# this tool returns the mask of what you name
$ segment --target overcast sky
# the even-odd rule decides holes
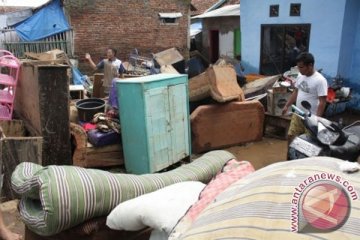
[[[36,7],[41,5],[49,1],[50,0],[0,0],[0,7],[3,6],[27,6]]]

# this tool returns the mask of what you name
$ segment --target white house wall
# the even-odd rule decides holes
[[[202,44],[203,45],[202,54],[209,59],[210,47],[209,31],[214,30],[219,31],[219,45],[222,45],[221,42],[222,35],[226,36],[226,39],[230,38],[227,34],[231,33],[232,35],[231,44],[226,45],[226,49],[222,50],[222,46],[219,46],[219,55],[221,55],[223,51],[224,53],[228,52],[228,48],[231,48],[233,53],[234,42],[233,44],[234,33],[234,29],[236,29],[240,28],[240,17],[222,17],[220,18],[207,18],[203,19]]]
[[[234,57],[234,32],[230,31],[232,32],[222,33],[220,31],[219,36],[219,52],[220,56],[223,55],[229,56],[230,57]]]

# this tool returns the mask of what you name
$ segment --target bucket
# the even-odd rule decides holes
[[[97,98],[89,98],[87,99],[83,99],[76,102],[76,107],[78,111],[78,115],[79,121],[88,122],[90,122],[93,118],[94,114],[101,112],[104,112],[105,108],[105,101],[101,99]]]

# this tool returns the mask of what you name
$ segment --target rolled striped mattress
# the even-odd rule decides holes
[[[72,227],[92,218],[107,215],[120,203],[146,193],[152,192],[159,189],[172,184],[184,181],[200,181],[207,184],[222,168],[226,162],[235,158],[230,152],[220,150],[207,153],[190,163],[168,172],[161,173],[140,175],[126,174],[115,174],[105,171],[93,169],[88,169],[72,166],[57,166],[55,165],[44,167],[33,163],[25,162],[18,165],[12,175],[11,183],[15,192],[21,195],[21,199],[19,207],[20,215],[23,221],[28,228],[39,235],[46,236],[50,236]]]

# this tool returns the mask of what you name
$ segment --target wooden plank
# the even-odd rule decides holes
[[[115,146],[120,149],[117,151],[107,151],[102,147],[94,149],[90,152],[87,152],[86,157],[86,162],[83,167],[100,167],[119,166],[124,165],[123,152],[120,150],[121,146],[119,145],[112,145]]]
[[[23,119],[30,123],[32,128],[36,130],[37,136],[42,136],[44,140],[42,149],[43,165],[49,165],[53,164],[62,165],[71,164],[71,149],[69,123],[69,79],[67,73],[68,65],[53,65],[46,63],[49,65],[38,65],[37,61],[23,63],[15,103],[15,109]]]
[[[29,136],[36,137],[41,135],[41,131],[40,133],[37,129],[35,129],[31,123],[32,122],[30,122],[24,118],[19,114],[17,115],[20,115],[20,119],[22,119],[22,121],[24,124],[25,129],[26,129]]]
[[[188,84],[189,92],[189,101],[197,101],[202,100],[210,96],[210,88],[208,72],[206,71],[190,79]]]
[[[178,62],[183,60],[184,59],[182,55],[175,49],[177,48],[171,48],[155,54],[154,53],[154,57],[160,66],[167,65],[171,65]]]
[[[2,131],[5,136],[12,137],[18,137],[25,136],[25,132],[26,130],[24,124],[25,123],[21,120],[12,120],[10,121],[0,121],[0,127],[1,127],[3,131]]]
[[[93,93],[92,97],[101,98],[105,97],[104,96],[104,94],[102,90],[102,83],[104,75],[105,74],[100,73],[96,73],[95,75],[94,73],[93,91]]]
[[[37,68],[33,65],[27,62],[23,62],[21,69],[18,83],[16,91],[15,102],[15,111],[20,115],[22,119],[26,119],[33,127],[33,128],[37,130],[37,135],[39,136],[41,131],[38,130],[41,129],[40,120],[40,114],[38,106],[39,106],[39,85],[37,79],[34,77],[37,76]]]
[[[42,164],[42,147],[43,137],[7,137],[0,140],[0,150],[1,154],[0,156],[4,169],[3,192],[8,199],[14,199],[19,197],[13,191],[11,187],[11,175],[15,169],[18,164],[22,162],[33,162],[38,164]]]
[[[41,128],[41,135],[44,139],[43,152],[43,165],[50,165],[54,164],[59,165],[71,165],[71,149],[70,138],[69,115],[69,78],[67,74],[68,66],[61,67],[47,66],[39,66],[38,69],[39,95],[39,105]]]

